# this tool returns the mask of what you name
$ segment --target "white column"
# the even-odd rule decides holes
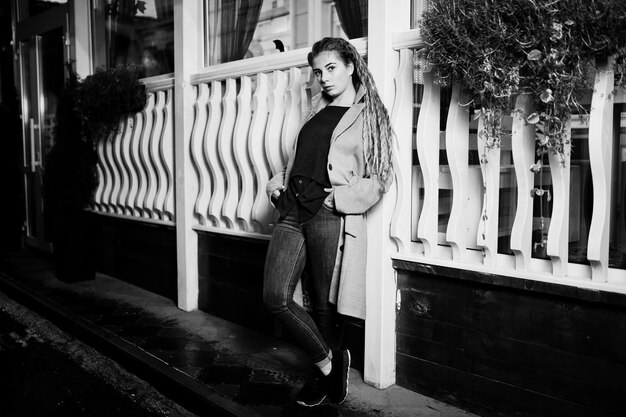
[[[396,351],[395,315],[396,280],[390,257],[396,247],[390,236],[390,223],[395,204],[395,185],[392,190],[373,208],[368,213],[368,237],[366,291],[367,318],[365,324],[365,352],[364,381],[378,388],[385,388],[395,383],[395,355]],[[408,30],[410,26],[410,0],[375,0],[369,2],[368,18],[369,22],[368,35],[368,65],[376,83],[380,95],[390,112],[393,107],[393,101],[395,94],[394,80],[399,60],[398,52],[392,49],[392,35],[394,31]]]
[[[68,31],[73,31],[73,35],[70,40],[71,44],[73,45],[72,52],[74,56],[72,58],[76,60],[75,69],[78,75],[83,78],[91,74],[93,70],[92,66],[91,45],[91,24],[85,24],[86,21],[91,23],[90,6],[90,2],[84,1],[75,1],[70,3],[73,8],[73,27],[68,29]]]
[[[201,0],[174,0],[175,79],[174,96],[174,157],[175,189],[177,262],[178,288],[178,305],[182,310],[189,311],[197,309],[198,303],[198,280],[197,235],[192,228],[194,217],[193,211],[197,186],[189,150],[193,124],[195,92],[190,82],[190,75],[202,66],[202,23],[203,9]]]

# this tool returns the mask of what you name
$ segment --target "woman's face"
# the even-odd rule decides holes
[[[354,66],[351,62],[346,65],[336,52],[331,51],[329,52],[323,52],[314,57],[312,61],[312,68],[317,80],[325,94],[331,97],[335,101],[343,96],[346,92],[351,93],[355,90],[352,83],[352,75],[354,70]]]

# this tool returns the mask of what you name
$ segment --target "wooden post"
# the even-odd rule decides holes
[[[368,212],[368,233],[366,295],[365,350],[364,381],[378,388],[385,388],[395,383],[395,302],[396,292],[395,273],[392,267],[390,254],[397,248],[390,236],[390,223],[395,205],[394,187],[377,205]],[[394,80],[399,60],[398,52],[392,49],[392,35],[394,31],[410,29],[410,0],[381,0],[369,2],[368,19],[370,23],[368,30],[368,65],[376,83],[379,92],[388,109],[392,109],[395,90]]]
[[[198,281],[197,234],[192,228],[194,220],[194,206],[197,186],[192,163],[190,150],[194,113],[193,109],[196,94],[190,82],[190,75],[200,67],[203,54],[201,50],[202,28],[202,0],[174,0],[174,25],[175,63],[174,112],[175,116],[174,147],[175,175],[176,241],[177,247],[178,307],[188,312],[198,308]]]

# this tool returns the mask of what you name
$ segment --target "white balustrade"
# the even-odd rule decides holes
[[[145,108],[133,116],[129,117],[121,123],[119,129],[109,138],[99,140],[96,146],[98,161],[96,167],[99,183],[95,193],[93,210],[98,213],[151,222],[172,224],[174,220],[173,136],[172,81],[159,80],[159,86],[147,86],[147,100]]]
[[[412,71],[409,65],[411,53],[423,46],[417,32],[412,30],[394,37],[394,46],[400,57],[398,70],[395,77],[396,95],[392,118],[398,137],[399,157],[396,162],[397,200],[389,234],[397,243],[398,253],[391,256],[396,258],[527,278],[603,288],[602,283],[615,284],[625,292],[626,272],[609,268],[609,247],[611,210],[612,152],[614,145],[613,107],[614,99],[613,74],[609,63],[600,64],[597,71],[589,118],[589,157],[593,186],[593,209],[588,241],[588,259],[591,267],[569,262],[570,240],[580,226],[569,222],[573,211],[580,202],[572,200],[572,181],[581,181],[580,176],[571,170],[571,147],[566,145],[563,155],[550,154],[548,158],[550,174],[550,204],[543,198],[544,216],[549,218],[546,241],[533,243],[533,228],[539,220],[533,210],[534,200],[531,196],[535,178],[531,168],[535,161],[535,125],[526,123],[525,117],[534,112],[529,95],[519,95],[516,99],[516,111],[512,114],[511,137],[503,136],[500,147],[489,146],[478,133],[483,127],[482,120],[475,131],[469,121],[467,99],[457,84],[453,85],[445,132],[440,132],[441,99],[438,84],[433,73],[426,70],[423,74],[423,92],[415,136],[419,165],[413,165],[410,156],[411,130],[407,121],[415,101]],[[441,220],[446,198],[451,200],[450,216],[443,235]],[[444,136],[448,166],[440,166],[439,157]],[[542,259],[533,250],[534,243],[541,243],[546,248]],[[470,165],[469,158],[476,150],[481,165]],[[503,128],[506,132],[510,118],[506,117]],[[451,190],[451,194],[441,194],[440,190]],[[567,121],[566,135],[572,127]],[[551,211],[545,213],[545,207],[551,207]],[[503,250],[506,246],[508,240],[510,250]],[[475,143],[470,139],[475,134]]]
[[[198,178],[198,193],[194,210],[198,221],[196,229],[248,236],[258,238],[267,238],[276,214],[265,194],[265,186],[272,175],[284,170],[294,148],[294,144],[299,127],[311,107],[312,79],[310,72],[293,67],[265,71],[255,74],[206,80],[199,79],[196,85],[199,92],[196,100],[194,113],[195,117],[190,150]]]

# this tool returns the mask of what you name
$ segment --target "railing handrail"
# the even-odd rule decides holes
[[[159,91],[166,90],[173,87],[175,82],[174,73],[163,74],[156,76],[140,79],[140,82],[144,85],[146,89],[146,93],[154,92]]]
[[[197,73],[191,76],[190,80],[191,84],[195,85],[228,78],[237,78],[243,76],[248,76],[257,74],[261,72],[269,72],[277,70],[283,70],[295,67],[301,67],[307,65],[307,55],[311,47],[307,47],[266,56],[256,57],[215,65],[203,68]],[[349,41],[354,45],[358,52],[364,55],[367,53],[367,38],[357,38]]]
[[[403,49],[418,49],[422,48],[426,46],[425,40],[421,37],[421,33],[420,29],[412,29],[407,31],[395,32],[392,37],[392,48],[397,51]]]

